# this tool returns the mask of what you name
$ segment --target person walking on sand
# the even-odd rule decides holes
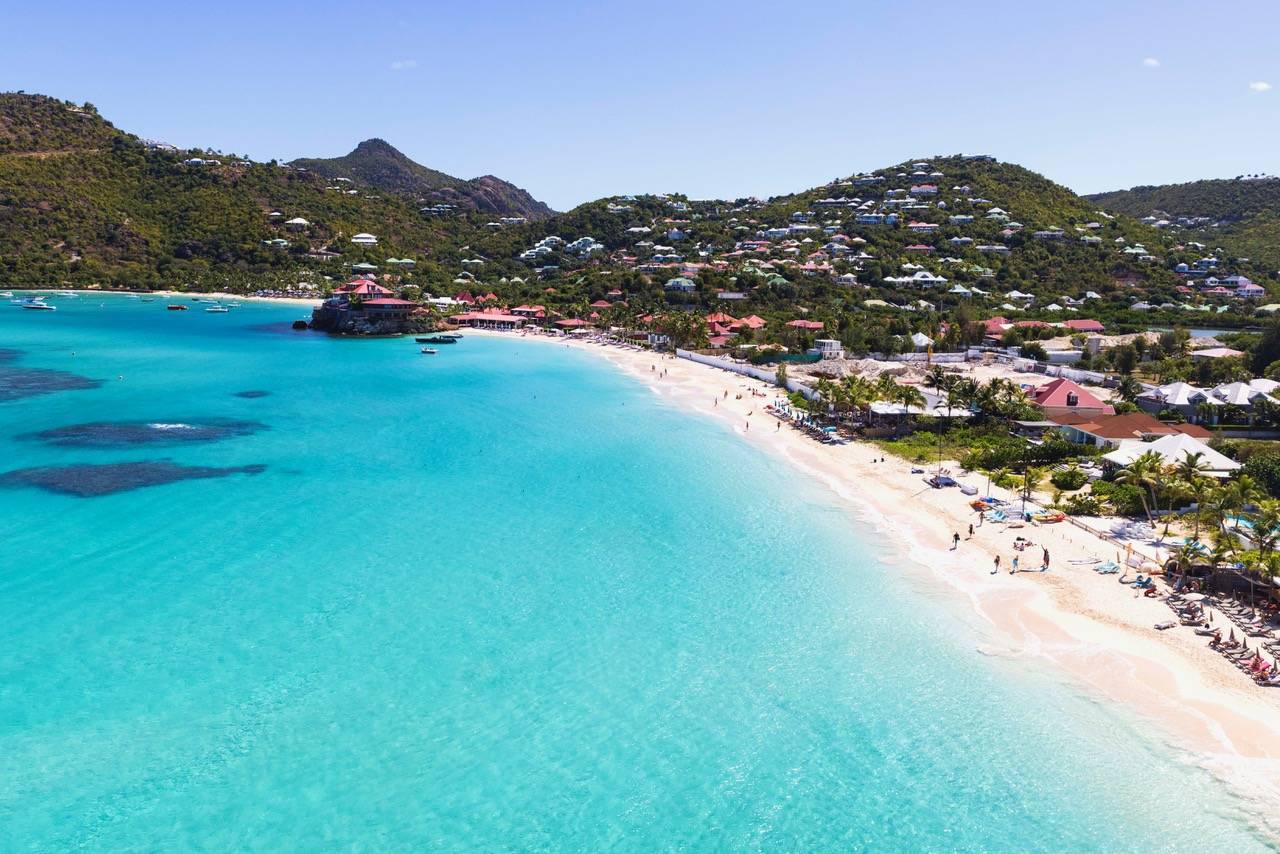
[[[1041,572],[1044,572],[1048,570],[1050,563],[1050,554],[1048,548],[1042,546],[1042,565]]]
[[[971,522],[968,527],[968,535],[967,539],[972,539],[975,534],[974,526]]]
[[[960,534],[957,532],[953,532],[953,542],[951,550],[955,550],[958,548],[958,544],[960,540]]]
[[[1019,556],[1015,554],[1012,560],[1009,572],[1010,575],[1017,573],[1019,570]]]
[[[978,525],[980,528],[985,520],[985,511],[980,511],[978,519]]]
[[[998,573],[1000,569],[1001,559],[1000,555],[996,555],[994,559],[994,568],[990,574],[994,575]]]

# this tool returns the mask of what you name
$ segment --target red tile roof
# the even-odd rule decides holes
[[[1081,332],[1101,332],[1105,330],[1103,324],[1095,319],[1072,319],[1066,321],[1063,325],[1067,328]]]
[[[1032,401],[1043,409],[1048,410],[1082,411],[1111,415],[1115,414],[1114,408],[1073,381],[1063,378],[1058,378],[1033,390],[1030,396]]]

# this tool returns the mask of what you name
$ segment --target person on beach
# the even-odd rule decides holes
[[[967,539],[972,539],[975,534],[974,526],[971,522],[968,527],[968,535]]]
[[[953,532],[953,542],[951,550],[956,550],[960,541],[960,534],[957,532]]]
[[[998,573],[1000,569],[1001,559],[1001,555],[996,555],[994,559],[994,568],[990,574],[994,575]]]
[[[1019,570],[1019,556],[1015,555],[1012,560],[1009,572],[1010,575],[1017,573]]]
[[[985,511],[980,511],[978,519],[978,526],[981,527],[985,519]]]
[[[1050,563],[1050,554],[1047,547],[1042,547],[1042,567],[1041,571],[1043,572],[1048,570]]]

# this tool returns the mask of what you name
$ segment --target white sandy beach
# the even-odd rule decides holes
[[[919,583],[944,582],[954,595],[967,599],[991,630],[973,638],[980,654],[1051,661],[1092,693],[1124,705],[1157,727],[1169,741],[1228,783],[1235,792],[1273,816],[1280,807],[1280,690],[1257,687],[1186,626],[1158,632],[1153,626],[1174,616],[1163,600],[1150,599],[1072,559],[1117,557],[1117,545],[1067,523],[1010,530],[991,522],[977,528],[973,538],[950,550],[952,531],[966,536],[968,525],[978,521],[967,496],[954,489],[932,490],[904,463],[869,443],[823,444],[784,424],[763,409],[778,395],[777,387],[691,361],[582,339],[568,340],[526,333],[525,339],[592,351],[646,385],[667,402],[723,421],[745,441],[779,456],[824,485],[855,517],[872,523],[923,568]],[[997,553],[1008,568],[1018,534],[1036,543],[1024,553],[1024,565],[1039,569],[1041,545],[1051,550],[1052,571],[990,574]],[[467,334],[519,335],[468,330]],[[992,489],[997,497],[1014,498],[1000,489]],[[982,488],[977,475],[968,480]]]

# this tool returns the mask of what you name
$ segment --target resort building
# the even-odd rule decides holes
[[[1029,397],[1049,418],[1080,413],[1091,415],[1114,415],[1115,411],[1113,407],[1078,384],[1066,378],[1058,378],[1031,391]]]
[[[1228,458],[1192,436],[1183,434],[1165,436],[1152,442],[1136,440],[1122,442],[1119,448],[1102,456],[1103,463],[1112,467],[1125,468],[1144,453],[1153,452],[1158,454],[1166,465],[1178,465],[1195,454],[1204,474],[1218,478],[1226,478],[1241,468],[1240,464]]]
[[[1114,415],[1090,415],[1082,413],[1059,415],[1051,420],[1059,426],[1059,432],[1070,441],[1105,448],[1116,448],[1129,441],[1149,442],[1165,436],[1182,434],[1206,441],[1213,436],[1207,429],[1193,424],[1167,424],[1145,413],[1130,413]]]
[[[475,328],[503,331],[511,331],[522,327],[526,321],[526,318],[518,315],[499,312],[477,311],[479,312],[466,312],[448,317],[449,321],[455,324]]]

